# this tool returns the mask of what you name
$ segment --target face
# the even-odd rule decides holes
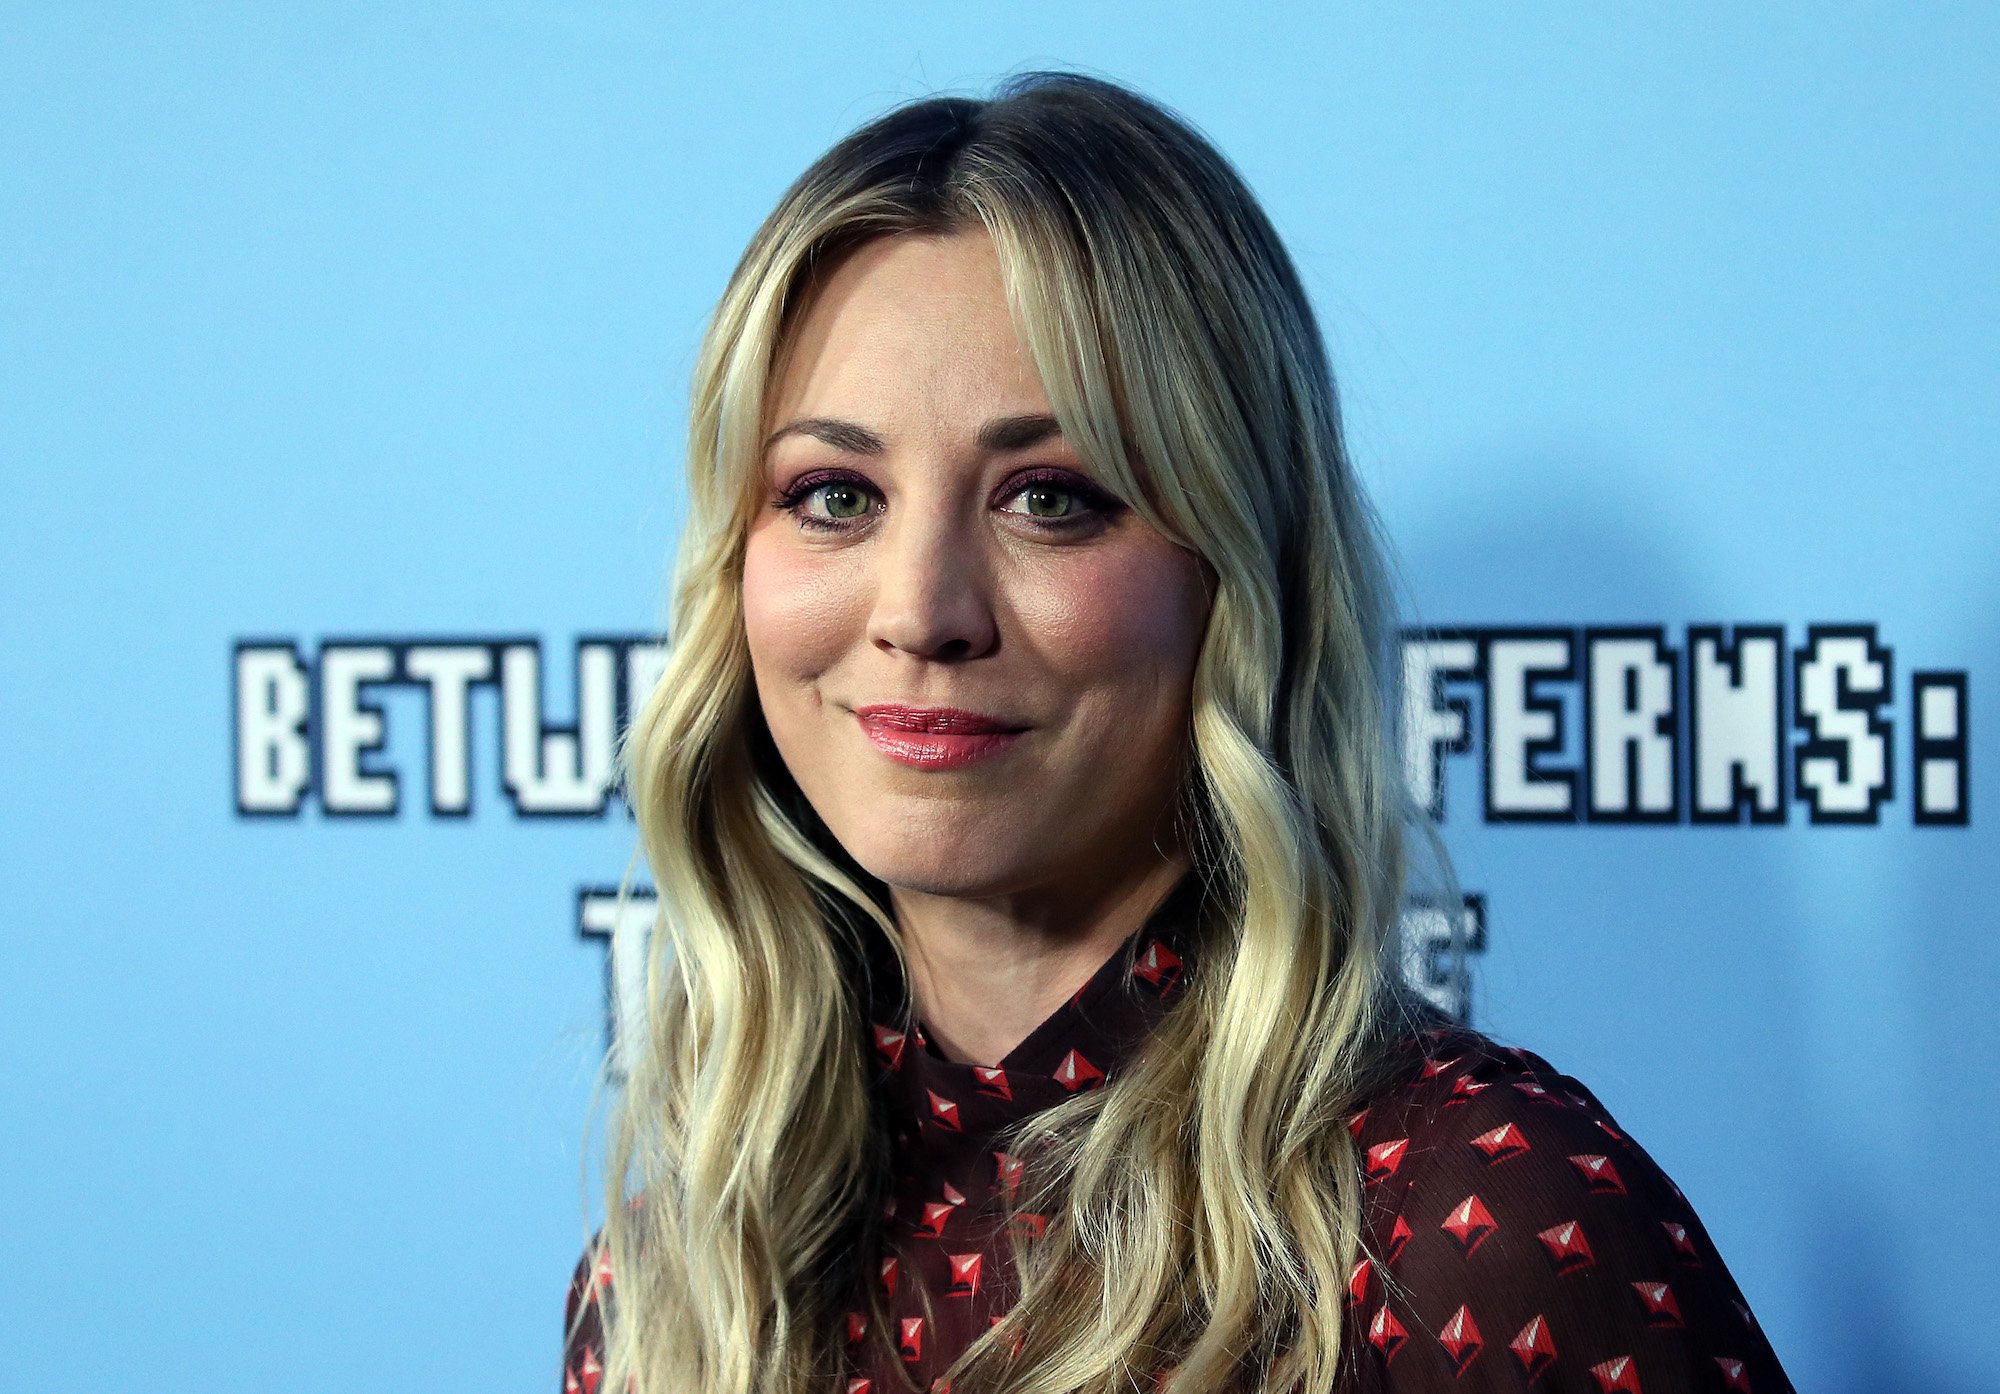
[[[808,800],[855,860],[894,889],[963,898],[1059,893],[1156,862],[1173,848],[1171,822],[1187,745],[1191,680],[1210,605],[1203,562],[1150,527],[1089,471],[1054,423],[1050,403],[1008,313],[996,251],[984,231],[942,237],[901,235],[870,241],[844,257],[803,308],[778,368],[766,415],[763,503],[745,541],[744,615],[758,698],[780,754]]]

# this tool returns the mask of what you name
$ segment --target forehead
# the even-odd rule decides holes
[[[767,426],[802,414],[873,413],[885,424],[924,411],[1047,410],[1047,396],[1009,312],[998,254],[988,234],[978,229],[946,235],[900,234],[873,239],[846,253],[807,290],[777,362],[768,400]]]

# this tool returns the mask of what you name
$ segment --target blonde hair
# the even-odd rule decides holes
[[[1151,525],[1213,567],[1214,603],[1193,683],[1186,831],[1199,873],[1217,889],[1189,989],[1115,1080],[1030,1119],[1017,1139],[1029,1162],[1015,1206],[1053,1215],[1045,1237],[1015,1251],[1024,1287],[1017,1305],[951,1369],[954,1390],[1058,1394],[1165,1386],[1173,1394],[1331,1388],[1340,1365],[1344,1287],[1361,1245],[1360,1171],[1346,1119],[1382,1078],[1392,1039],[1441,1022],[1399,982],[1391,947],[1405,883],[1409,803],[1398,758],[1400,643],[1380,530],[1345,456],[1330,368],[1307,297],[1282,243],[1237,172],[1185,119],[1115,83],[1071,72],[1009,77],[990,101],[945,96],[906,103],[841,140],[798,179],[752,238],[708,326],[695,374],[688,459],[689,510],[675,566],[669,665],[620,745],[619,768],[661,902],[648,968],[646,1035],[613,1117],[602,1240],[617,1278],[605,1336],[606,1389],[654,1394],[783,1394],[838,1386],[840,1317],[872,1256],[888,1154],[865,1077],[857,967],[867,935],[903,950],[884,889],[838,846],[775,757],[751,685],[740,594],[745,524],[763,496],[760,432],[775,363],[816,272],[872,237],[984,230],[997,245],[1010,306],[1064,431],[1089,466]]]

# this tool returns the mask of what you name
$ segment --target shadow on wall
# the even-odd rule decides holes
[[[1996,1045],[1989,984],[2000,982],[2000,951],[1977,906],[1960,903],[1973,880],[1971,841],[1958,832],[1911,828],[1902,795],[1881,829],[1833,829],[1808,825],[1795,805],[1785,826],[1486,825],[1481,818],[1481,772],[1475,753],[1448,761],[1446,834],[1468,889],[1487,894],[1488,941],[1473,1015],[1486,1030],[1536,1050],[1592,1087],[1682,1188],[1705,1222],[1799,1389],[1972,1394],[1992,1354],[1975,1344],[1992,1278],[1991,1242],[1951,1266],[1964,1311],[1952,1318],[1965,1363],[1915,1348],[1925,1333],[1942,1338],[1936,1289],[1911,1290],[1918,1257],[1909,1226],[1943,1249],[1959,1220],[1989,1214],[1996,1129],[1970,1102],[1991,1092],[1981,1069]],[[1423,607],[1406,622],[1430,625],[1659,625],[1683,661],[1688,624],[1779,622],[1796,643],[1808,622],[1869,616],[1758,614],[1702,566],[1696,547],[1600,484],[1591,462],[1550,452],[1455,474],[1519,483],[1506,494],[1451,501],[1435,524],[1404,528],[1399,539],[1408,583]],[[1870,1127],[1871,1101],[1837,1070],[1869,1033],[1892,1027],[1812,999],[1828,978],[1815,959],[1844,950],[1814,931],[1825,892],[1807,880],[1821,841],[1871,838],[1907,863],[1898,926],[1939,1009],[1920,1050],[1930,1077],[1914,1081],[1931,1151],[1962,1159],[1926,1176],[1872,1176],[1854,1164],[1853,1132]],[[1579,742],[1573,707],[1562,761],[1572,765]],[[1939,855],[1964,862],[1950,876],[1935,875]],[[1951,1198],[1940,1207],[1927,1192],[1940,1184]],[[1908,691],[1898,663],[1898,713]]]
[[[1896,922],[1900,977],[1911,996],[1909,1040],[1903,1045],[1916,1077],[1902,1082],[1909,1101],[1899,1112],[1911,1129],[1890,1175],[1857,1174],[1852,1195],[1827,1210],[1818,1262],[1850,1285],[1847,1304],[1830,1319],[1893,1325],[1897,1341],[1869,1353],[1873,1364],[1847,1388],[1958,1393],[2000,1388],[2000,1352],[1993,1339],[1992,1299],[2000,1280],[2000,1185],[1994,1180],[2000,1133],[1995,1064],[2000,1058],[2000,928],[1995,915],[1996,871],[2000,871],[2000,779],[1993,775],[1992,722],[1980,720],[2000,673],[2000,572],[1978,587],[1938,587],[1938,604],[1963,620],[1949,634],[1950,651],[1936,655],[1970,672],[1970,825],[1918,830],[1895,839],[1885,873],[1885,897]],[[1846,1242],[1855,1214],[1880,1205],[1885,1188],[1900,1202],[1883,1224],[1894,1262],[1876,1262]],[[1869,1134],[1883,1129],[1876,1100],[1858,1099],[1846,1126]],[[1965,592],[1990,596],[1991,605],[1964,604]],[[1906,757],[1897,777],[1909,777]]]

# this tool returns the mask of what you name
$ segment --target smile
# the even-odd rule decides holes
[[[1001,719],[953,708],[916,708],[893,705],[875,705],[854,709],[863,730],[881,753],[904,765],[925,769],[946,769],[962,767],[997,754],[1013,746],[1028,728]]]

